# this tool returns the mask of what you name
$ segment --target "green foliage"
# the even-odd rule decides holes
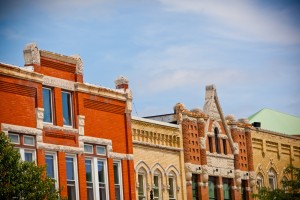
[[[300,168],[297,168],[292,165],[289,165],[284,171],[285,174],[289,175],[290,179],[291,180],[282,180],[283,189],[278,189],[272,190],[268,188],[264,187],[259,190],[258,194],[253,194],[254,199],[265,200],[300,200]]]
[[[55,181],[45,175],[45,167],[37,166],[32,162],[24,162],[20,160],[20,155],[18,151],[14,150],[13,146],[9,141],[7,137],[4,133],[0,133],[0,199],[19,199],[42,200],[46,199],[50,200],[59,199],[59,192],[53,188],[55,188]]]

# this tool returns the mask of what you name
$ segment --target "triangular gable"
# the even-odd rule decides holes
[[[231,133],[226,122],[217,94],[216,87],[215,85],[208,85],[206,87],[205,102],[203,110],[209,117],[210,119],[218,121],[221,120],[227,136],[228,136],[230,143],[230,144],[233,149],[233,141],[231,135]]]

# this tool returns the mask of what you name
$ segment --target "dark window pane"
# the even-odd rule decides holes
[[[87,188],[87,192],[88,200],[94,200],[93,193],[93,188]]]
[[[115,184],[119,184],[119,177],[118,164],[116,163],[113,164],[114,168],[114,182]]]
[[[99,183],[104,183],[105,182],[104,171],[104,162],[99,160],[98,163],[98,173]]]
[[[74,171],[73,158],[68,157],[66,158],[67,174],[67,180],[75,180],[74,173]]]
[[[54,174],[54,156],[52,155],[46,155],[47,172],[47,176],[51,177],[49,178],[53,178],[55,177]]]
[[[68,200],[76,200],[76,196],[75,183],[74,184],[74,185],[69,184],[69,180],[68,182],[68,187],[67,185],[68,195]]]
[[[52,123],[52,112],[51,95],[51,90],[46,88],[43,88],[43,98],[44,114],[44,120],[42,121]]]
[[[92,182],[92,169],[91,160],[85,160],[86,172],[86,181],[91,182]]]
[[[33,153],[31,152],[25,152],[25,161],[32,162],[33,160]]]
[[[70,126],[72,125],[71,118],[71,95],[70,93],[62,92],[62,99],[63,115],[63,123],[64,125],[68,125]]]

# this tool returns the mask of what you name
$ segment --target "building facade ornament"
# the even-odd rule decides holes
[[[26,65],[30,65],[35,64],[40,65],[40,53],[38,48],[36,44],[37,43],[30,43],[26,45],[23,51],[24,55],[25,66]]]
[[[84,134],[85,119],[85,116],[81,115],[79,115],[77,116],[78,122],[78,129],[79,135],[83,136]]]
[[[43,128],[44,111],[44,108],[36,108],[36,128],[42,130]]]
[[[48,76],[44,76],[43,79],[43,85],[47,86],[56,87],[71,91],[74,91],[75,87],[74,86],[75,82],[62,79]]]

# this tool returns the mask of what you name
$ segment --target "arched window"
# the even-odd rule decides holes
[[[275,189],[277,188],[276,173],[274,170],[275,169],[270,169],[268,174],[269,178],[269,185],[270,189],[274,190]]]
[[[155,170],[153,178],[153,194],[154,200],[157,200],[161,199],[161,195],[163,194],[161,194],[162,184],[161,185],[162,179],[161,181],[162,177],[161,172],[159,170]]]
[[[256,178],[256,182],[258,190],[262,188],[264,186],[263,181],[264,183],[263,178],[263,177],[261,173],[258,173]]]
[[[142,200],[146,199],[146,170],[144,168],[140,168],[138,172],[138,200]]]
[[[176,200],[176,176],[174,172],[170,172],[168,176],[168,180],[169,186],[168,185],[169,193],[169,200]]]
[[[218,128],[216,128],[214,129],[215,143],[216,151],[219,155],[221,153],[220,150],[219,137],[218,139],[219,132]]]

